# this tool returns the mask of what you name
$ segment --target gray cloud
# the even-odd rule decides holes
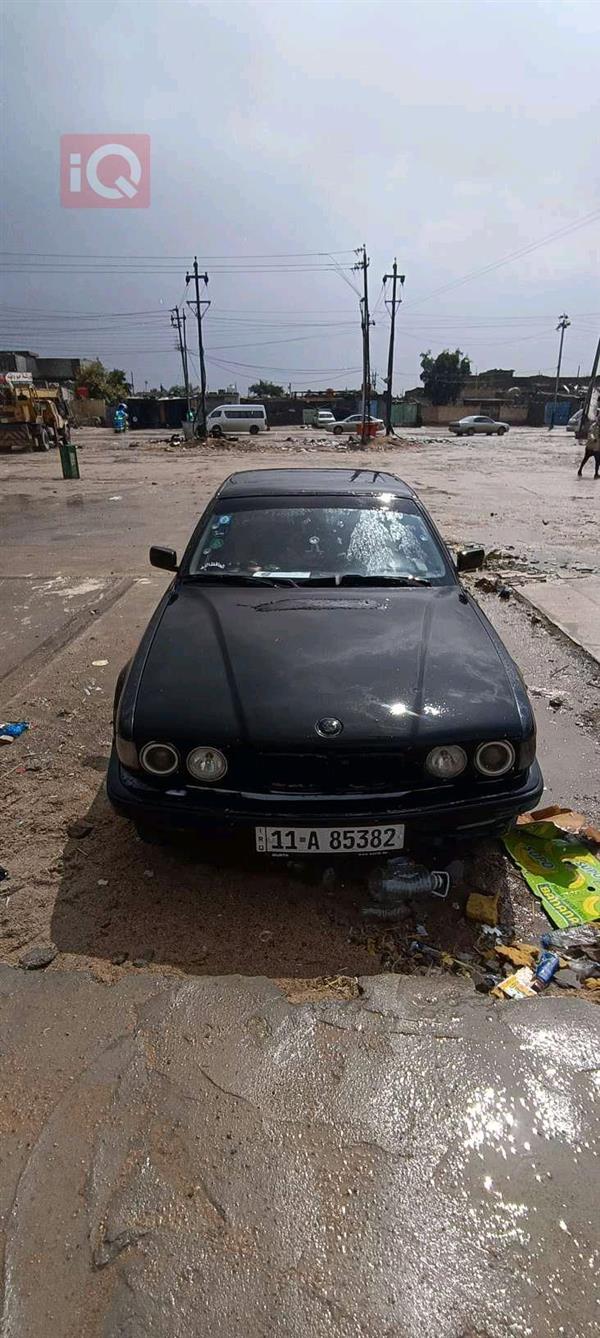
[[[30,0],[24,20],[23,4],[7,4],[3,40],[5,104],[5,251],[176,257],[165,273],[85,274],[41,272],[34,259],[5,279],[3,302],[34,312],[156,312],[144,322],[103,321],[95,334],[67,333],[45,320],[3,321],[0,343],[73,354],[100,352],[104,360],[133,370],[137,381],[170,383],[181,378],[167,312],[183,294],[186,259],[208,256],[341,250],[366,242],[372,257],[373,365],[385,370],[387,323],[379,288],[395,254],[408,279],[398,327],[397,389],[417,382],[420,349],[460,345],[478,366],[510,365],[521,371],[547,370],[555,364],[556,318],[563,309],[573,315],[563,360],[567,373],[591,362],[600,306],[598,223],[575,231],[463,286],[429,299],[427,295],[466,274],[566,227],[600,206],[597,173],[597,63],[600,9],[588,3],[412,3],[231,1],[222,3]],[[220,274],[208,258],[211,306],[206,325],[210,384],[247,383],[261,371],[297,385],[319,379],[310,369],[356,368],[360,362],[357,298],[338,273]],[[152,139],[152,206],[147,210],[63,210],[58,198],[58,142],[61,133],[74,132],[148,132]],[[357,374],[331,373],[332,384],[357,383]],[[332,322],[324,329],[295,325],[299,320]]]

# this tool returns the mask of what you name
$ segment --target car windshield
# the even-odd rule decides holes
[[[355,583],[412,585],[448,584],[455,579],[441,547],[414,504],[409,499],[395,499],[388,496],[365,499],[341,498],[264,499],[217,505],[196,542],[184,576],[245,584],[255,582],[347,584]]]

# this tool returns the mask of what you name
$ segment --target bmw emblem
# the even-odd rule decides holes
[[[317,721],[315,728],[318,735],[324,738],[331,738],[337,736],[342,732],[343,726],[341,721],[335,718],[327,717]]]

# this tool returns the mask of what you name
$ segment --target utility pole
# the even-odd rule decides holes
[[[553,429],[554,425],[561,365],[565,330],[571,323],[565,312],[559,318],[559,322],[556,329],[561,331],[560,336],[558,360],[555,385],[554,398],[551,413],[551,421],[549,426],[549,430]]]
[[[201,277],[206,287],[208,283],[208,273],[199,275],[197,258],[195,256],[193,266],[193,274],[186,273],[186,284],[194,278],[195,292],[195,302],[190,303],[190,307],[195,305],[197,322],[201,396],[200,417],[200,423],[198,435],[202,438],[206,438],[206,376],[202,329],[202,307],[209,308],[210,302],[206,300],[201,303],[199,285],[199,281]]]
[[[187,344],[186,325],[187,318],[185,308],[182,308],[181,316],[182,332],[182,343],[184,370],[184,380],[186,391],[186,410],[189,419],[191,401],[190,393],[189,370]]]
[[[366,442],[370,437],[370,397],[371,391],[370,378],[370,337],[369,333],[371,322],[369,315],[368,292],[368,279],[367,275],[369,263],[365,244],[357,250],[361,257],[357,264],[353,266],[354,270],[362,270],[363,276],[363,295],[360,301],[363,348],[362,418],[362,442]]]
[[[186,408],[189,412],[190,402],[187,359],[187,348],[185,340],[185,311],[180,314],[179,306],[175,306],[171,312],[171,325],[177,328],[179,352],[181,357],[186,399]]]
[[[384,285],[391,277],[392,281],[392,295],[391,300],[386,300],[386,305],[390,311],[391,320],[386,387],[386,432],[389,436],[392,432],[392,391],[396,310],[403,298],[396,298],[398,276],[397,271],[397,262],[394,258],[391,275],[386,274],[383,278]],[[405,275],[399,276],[401,288],[404,284]]]
[[[594,394],[600,359],[600,337],[596,349],[596,350],[589,383],[582,411],[582,417],[580,425],[576,435],[579,440],[585,440],[588,433],[590,410]]]

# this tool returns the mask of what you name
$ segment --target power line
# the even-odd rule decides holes
[[[416,300],[406,305],[413,307],[434,297],[479,277],[483,276],[552,242],[566,236],[600,218],[600,210],[595,210],[570,224],[566,225],[536,242],[527,245],[481,268],[470,272],[459,278],[439,287],[423,297]]]
[[[49,259],[123,260],[128,262],[132,260],[146,260],[183,261],[187,260],[187,255],[178,255],[172,256],[144,254],[130,255],[115,253],[48,253],[17,251],[0,251],[0,255]],[[286,252],[280,253],[237,253],[219,255],[203,254],[200,260],[235,260],[316,257],[332,258],[337,255],[355,255],[355,248],[351,247],[338,251],[311,251],[295,253]]]
[[[291,367],[284,367],[272,365],[260,365],[250,364],[229,360],[218,359],[211,356],[209,360],[215,363],[253,370],[266,371],[277,371],[283,373],[297,373],[300,375],[308,374],[321,375],[331,375],[335,373],[346,373],[350,372],[355,373],[361,369],[346,367],[330,369],[320,367],[312,369]]]

